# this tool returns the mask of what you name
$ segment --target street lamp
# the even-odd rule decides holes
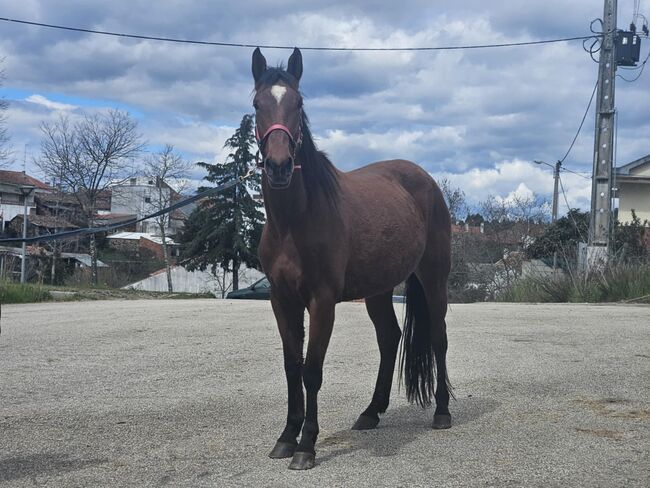
[[[23,235],[23,239],[27,239],[27,223],[28,213],[27,209],[28,207],[28,198],[35,189],[36,187],[32,185],[24,185],[19,187],[20,192],[23,197],[24,202]],[[24,240],[22,244],[21,277],[21,284],[24,284],[26,280],[26,276],[25,272],[26,266],[26,243]]]
[[[554,169],[554,189],[552,205],[552,223],[555,223],[557,219],[558,205],[558,197],[559,199],[558,189],[559,175],[562,162],[558,160],[554,166],[544,161],[534,160],[534,163],[541,165],[542,164],[546,165]],[[553,269],[554,274],[557,268],[557,251],[554,251],[553,256]]]
[[[554,188],[552,204],[552,224],[557,220],[558,206],[558,197],[559,199],[558,189],[559,175],[562,162],[558,160],[555,165],[550,164],[546,162],[538,160],[534,160],[533,162],[539,165],[543,164],[548,166],[554,169]]]

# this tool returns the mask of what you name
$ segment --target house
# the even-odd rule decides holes
[[[16,216],[24,214],[25,202],[25,198],[27,198],[27,211],[30,212],[36,209],[35,197],[41,194],[48,193],[53,190],[50,186],[35,178],[26,174],[25,172],[0,170],[0,233],[4,232],[9,222],[13,220]],[[28,192],[27,189],[34,189]]]
[[[42,279],[51,268],[52,252],[38,246],[26,246],[26,275],[28,281]],[[0,246],[0,280],[4,279],[9,280],[19,280],[21,272],[22,248],[18,247],[14,247]],[[57,259],[62,263],[64,267],[70,270],[77,269],[89,268],[91,264],[91,259],[90,254],[80,253],[63,252],[59,254]],[[98,268],[108,268],[108,265],[97,259]]]
[[[35,194],[36,214],[44,216],[48,216],[67,221],[79,227],[85,226],[85,220],[82,213],[80,204],[74,194],[66,193],[54,188],[53,192]]]
[[[117,185],[112,187],[111,213],[122,214],[130,214],[141,218],[148,214],[153,213],[161,209],[160,207],[167,207],[181,200],[182,196],[164,181],[155,178],[139,177],[133,177],[123,184]],[[182,228],[187,217],[185,209],[178,209],[170,213],[165,234],[173,236]],[[135,231],[144,233],[159,234],[158,225],[154,220],[150,219],[137,224]]]
[[[49,215],[40,215],[32,213],[28,217],[27,237],[38,236],[52,234],[59,232],[74,230],[80,227],[69,222],[64,217],[57,217]],[[21,235],[22,233],[24,216],[21,214],[14,217],[9,223],[7,228],[12,235]]]
[[[149,253],[161,260],[163,259],[162,237],[150,233],[134,232],[119,232],[106,237],[110,247],[119,250],[138,255],[142,252]],[[168,249],[169,255],[172,259],[178,256],[179,250],[179,245],[170,238],[166,238],[166,242]]]
[[[645,156],[616,169],[615,175],[616,179],[615,187],[617,188],[616,195],[619,199],[618,220],[622,223],[628,223],[632,221],[632,209],[643,223],[647,219],[650,223],[650,154]]]

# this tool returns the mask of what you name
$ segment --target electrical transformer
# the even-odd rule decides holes
[[[618,66],[625,66],[632,67],[637,65],[640,57],[640,37],[633,31],[628,31],[618,30],[615,40],[616,44],[616,61]]]

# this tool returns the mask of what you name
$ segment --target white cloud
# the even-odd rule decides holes
[[[530,161],[515,160],[499,162],[490,168],[475,168],[462,173],[437,173],[433,175],[436,179],[446,178],[455,186],[461,188],[465,193],[469,204],[475,205],[491,196],[504,200],[512,200],[515,196],[526,197],[534,194],[544,197],[550,201],[552,197],[553,187],[553,176],[551,168],[547,170],[536,165]],[[584,210],[589,208],[591,188],[591,180],[570,173],[562,172],[561,176],[566,198],[560,189],[558,207],[561,215],[568,210],[566,200],[571,208],[580,208]]]
[[[304,72],[301,84],[313,132],[338,166],[347,170],[375,160],[397,157],[415,160],[433,174],[447,174],[459,180],[468,195],[508,195],[525,189],[549,196],[552,190],[552,174],[526,162],[536,158],[551,161],[561,158],[574,136],[595,81],[597,68],[578,42],[502,49],[434,52],[303,52]],[[189,158],[220,162],[226,156],[221,145],[251,108],[250,50],[120,39],[5,24],[6,34],[0,41],[0,57],[4,56],[5,88],[36,94],[10,103],[9,124],[15,146],[26,142],[34,149],[39,143],[38,124],[62,111],[79,113],[107,105],[134,108],[146,138],[154,146],[172,143]],[[589,20],[602,14],[602,6],[590,1],[539,0],[527,2],[525,10],[511,0],[498,3],[470,0],[438,6],[426,0],[377,4],[374,0],[347,2],[332,0],[265,2],[257,0],[229,4],[227,8],[212,2],[165,2],[153,11],[145,0],[116,0],[102,5],[72,0],[57,3],[34,0],[1,2],[7,16],[98,29],[185,38],[252,43],[385,47],[477,44],[563,37],[588,31]],[[618,158],[621,164],[646,154],[650,147],[650,102],[647,73],[635,84],[619,84],[616,97],[619,113]],[[593,114],[589,114],[581,135],[565,164],[568,169],[590,172],[593,140]],[[570,205],[588,206],[590,182],[565,172],[563,177]],[[48,99],[38,92],[90,100],[92,107],[76,107]],[[263,50],[270,65],[287,60],[288,51]],[[620,0],[619,11],[631,11],[632,0]]]
[[[68,111],[73,110],[78,108],[78,106],[52,101],[41,95],[35,94],[25,97],[25,101],[39,105],[40,105],[51,110],[64,111]]]

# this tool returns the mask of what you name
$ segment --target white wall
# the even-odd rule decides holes
[[[199,293],[211,293],[221,299],[221,288],[217,282],[217,278],[208,271],[189,271],[181,266],[174,266],[172,269],[172,283],[174,292]],[[123,287],[133,289],[149,291],[167,292],[167,276],[164,268],[142,280]],[[240,288],[244,288],[252,284],[263,276],[262,272],[252,269],[245,269],[240,272]]]
[[[124,184],[112,188],[111,213],[134,214],[139,218],[147,214],[155,212],[158,208],[158,188],[154,185],[148,184],[149,179],[143,178],[136,178],[136,184],[132,184],[128,181]],[[148,220],[139,224],[138,231],[158,234],[158,228],[154,220]],[[170,190],[167,188],[163,188],[163,196],[165,200],[170,200]],[[166,233],[172,234],[168,221]]]
[[[4,204],[0,204],[0,214],[2,215],[1,220],[2,220],[1,225],[0,231],[5,229],[5,222],[8,222],[18,215],[24,215],[24,205],[22,204],[18,205],[14,204]],[[32,200],[32,205],[28,205],[28,214],[30,211],[30,209],[34,208]]]
[[[646,220],[650,221],[650,184],[622,182],[618,184],[619,190],[619,209],[618,218],[621,223],[631,222],[632,218],[631,210],[634,209],[636,214],[640,219],[642,223]]]

